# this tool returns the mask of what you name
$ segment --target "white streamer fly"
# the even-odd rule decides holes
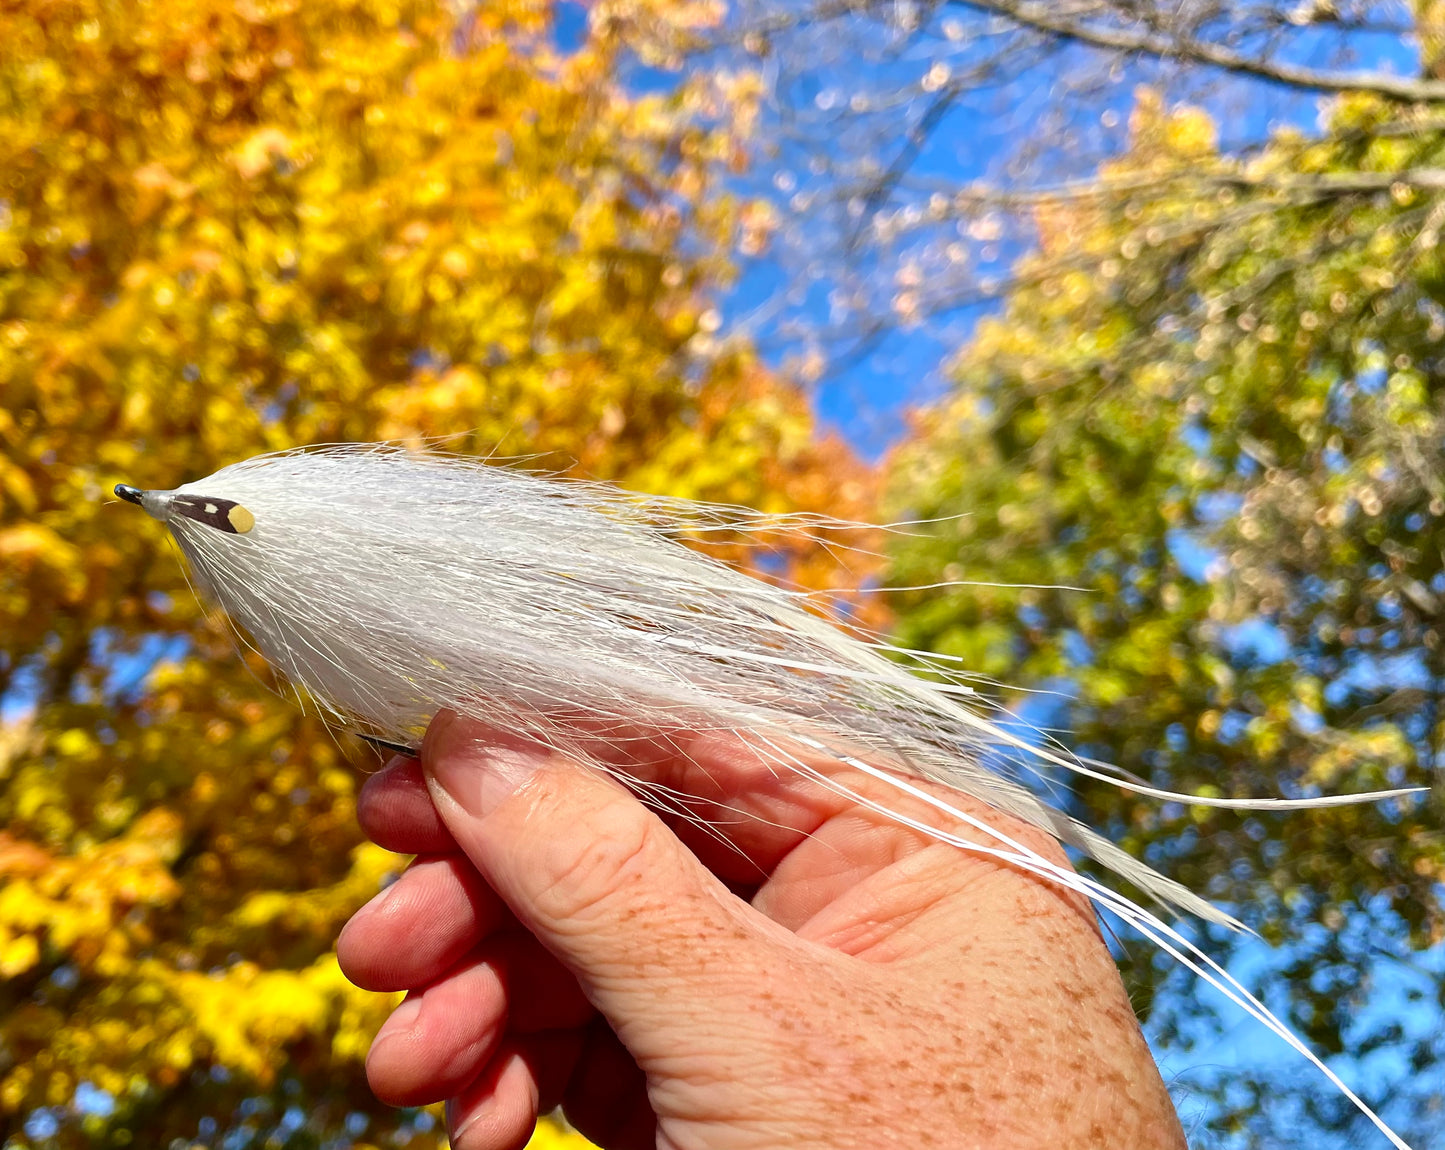
[[[1291,800],[1207,799],[1165,791],[1103,773],[1060,751],[1032,743],[982,714],[971,687],[923,652],[905,652],[841,626],[815,596],[760,581],[684,544],[684,537],[860,527],[817,517],[768,517],[749,510],[635,495],[604,484],[549,478],[472,459],[357,443],[257,456],[169,492],[117,486],[116,493],[168,525],[198,581],[276,669],[340,725],[384,743],[414,746],[434,714],[445,708],[546,743],[591,769],[617,774],[594,750],[611,729],[659,737],[702,731],[731,732],[784,772],[798,772],[940,840],[993,857],[1077,891],[1122,918],[1279,1035],[1317,1066],[1397,1147],[1406,1144],[1246,989],[1178,932],[1123,895],[1046,859],[1001,831],[965,813],[916,780],[942,784],[1043,829],[1166,905],[1239,930],[1237,921],[986,764],[1001,747],[1162,800],[1248,809],[1278,809],[1386,799],[1410,790]],[[968,834],[945,831],[852,790],[803,759],[801,748],[826,752],[968,829]],[[932,677],[914,675],[896,656],[910,657]]]

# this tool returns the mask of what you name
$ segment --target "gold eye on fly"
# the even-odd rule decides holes
[[[551,478],[475,460],[369,443],[261,455],[169,492],[116,486],[116,494],[166,523],[205,592],[214,597],[279,672],[306,692],[332,722],[392,751],[413,754],[431,718],[443,708],[550,746],[585,769],[619,776],[608,748],[619,739],[687,748],[698,732],[732,740],[782,778],[796,777],[945,844],[989,857],[1085,896],[1198,975],[1308,1059],[1398,1147],[1406,1145],[1280,1019],[1190,939],[1132,897],[1061,864],[964,809],[963,794],[1033,826],[1094,859],[1149,901],[1238,930],[1242,923],[1035,793],[1026,776],[1041,776],[1064,791],[1074,774],[1164,801],[1247,810],[1285,810],[1402,799],[1421,788],[1304,798],[1214,798],[1176,793],[1101,769],[980,699],[961,660],[897,646],[850,625],[843,601],[762,581],[683,544],[688,538],[758,541],[819,536],[831,547],[865,526],[813,516],[776,517],[741,508],[635,494],[601,483]],[[690,797],[622,777],[643,798],[684,818],[691,814]]]

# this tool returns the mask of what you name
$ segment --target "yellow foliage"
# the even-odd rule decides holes
[[[1373,773],[1383,776],[1389,766],[1407,760],[1410,750],[1407,738],[1396,726],[1382,726],[1347,732],[1336,738],[1332,745],[1312,758],[1305,776],[1307,782],[1319,786],[1325,794],[1338,787],[1341,779],[1354,777],[1373,767]]]
[[[507,0],[459,11],[441,0],[114,4],[93,0],[18,0],[0,12],[0,559],[0,1125],[54,1106],[62,1145],[192,1142],[203,1119],[227,1128],[246,1105],[299,1106],[331,1135],[359,1110],[376,1145],[437,1146],[440,1131],[409,1126],[366,1092],[359,1065],[390,1000],[347,987],[331,951],[340,924],[404,862],[362,842],[353,817],[359,764],[376,761],[273,692],[269,671],[193,598],[160,527],[109,500],[115,481],[166,488],[256,452],[310,442],[383,438],[516,455],[653,490],[768,508],[866,515],[871,478],[839,445],[818,437],[805,399],[718,331],[713,297],[728,273],[728,245],[762,243],[770,221],[715,194],[719,169],[738,164],[760,92],[754,77],[637,96],[613,79],[621,34],[647,24],[686,34],[721,18],[712,0],[654,0],[595,9],[580,46],[559,48],[548,2]],[[821,547],[795,553],[792,576],[813,585],[851,580]],[[81,1114],[83,1089],[108,1095],[109,1107]],[[554,1131],[538,1145],[575,1145]]]
[[[1213,119],[1203,108],[1187,105],[1166,106],[1159,91],[1148,87],[1139,87],[1135,93],[1136,99],[1130,118],[1131,152],[1128,163],[1135,170],[1157,156],[1157,161],[1201,159],[1214,156],[1217,151],[1218,131]]]
[[[534,1136],[528,1144],[527,1150],[587,1150],[592,1144],[574,1131],[562,1124],[551,1120],[545,1120],[540,1123]]]

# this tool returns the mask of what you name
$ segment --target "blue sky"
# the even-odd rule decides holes
[[[836,365],[816,387],[815,408],[828,424],[841,430],[862,454],[876,459],[905,432],[905,408],[935,399],[946,387],[943,368],[949,355],[965,342],[979,318],[997,309],[987,304],[960,309],[920,328],[894,331],[863,357]],[[1058,76],[1100,57],[1084,49],[1067,49],[983,102],[961,101],[941,122],[913,164],[913,174],[959,185],[978,178],[1008,183],[1003,167],[1025,137],[1041,150],[1034,176],[1043,183],[1089,171],[1071,163],[1065,150],[1027,126],[1042,119],[1058,94],[1050,91]],[[1182,80],[1176,69],[1137,60],[1101,91],[1082,101],[1065,126],[1077,133],[1081,148],[1104,157],[1126,147],[1129,115],[1138,84],[1159,84],[1209,109],[1218,125],[1222,150],[1263,140],[1283,126],[1316,131],[1325,103],[1316,96],[1262,83],[1221,80],[1215,75]],[[725,314],[735,323],[806,277],[771,256],[743,266],[741,279],[725,301]],[[820,327],[827,325],[829,280],[812,280],[756,334],[765,351],[783,325],[799,322]],[[1419,70],[1414,46],[1397,36],[1353,37],[1358,56],[1350,66],[1409,75]],[[830,67],[814,77],[802,72],[795,92],[806,97],[830,84],[847,91],[865,91],[880,83],[880,68],[856,57],[844,73]],[[750,193],[774,189],[779,170],[803,181],[805,153],[795,147],[762,164],[741,189]],[[1283,55],[1300,64],[1340,66],[1331,55],[1336,44],[1323,31],[1298,34]],[[1019,249],[1006,246],[992,270],[1004,271]],[[919,70],[889,65],[887,83]],[[766,140],[770,125],[766,116],[758,136]]]

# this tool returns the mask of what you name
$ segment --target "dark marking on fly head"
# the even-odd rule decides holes
[[[175,495],[170,506],[171,513],[231,534],[245,534],[251,530],[255,522],[254,515],[237,502],[220,498],[185,495]]]

